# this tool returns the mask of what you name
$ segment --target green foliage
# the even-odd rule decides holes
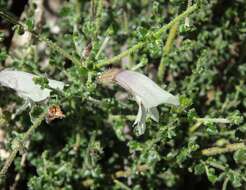
[[[49,88],[49,84],[48,86],[49,83],[48,79],[43,77],[37,77],[33,78],[33,79],[35,83],[36,84],[40,85],[42,89],[47,88]]]
[[[14,102],[20,107],[22,102],[17,99],[15,93],[0,86],[0,127],[7,132],[5,148],[9,151],[17,148],[15,144],[25,138],[24,147],[17,156],[8,172],[5,181],[1,181],[2,187],[8,187],[15,183],[14,178],[19,172],[20,178],[16,185],[19,189],[27,187],[34,190],[49,189],[167,189],[197,189],[202,186],[206,189],[216,189],[220,187],[231,189],[243,189],[246,185],[245,150],[244,145],[246,137],[245,115],[246,101],[245,77],[246,73],[246,4],[242,1],[212,0],[208,1],[198,0],[198,9],[179,20],[177,35],[171,42],[172,47],[167,54],[163,53],[168,36],[172,21],[186,9],[188,3],[178,0],[158,0],[152,1],[142,0],[118,1],[114,0],[110,1],[94,0],[90,1],[70,0],[64,2],[56,16],[56,26],[59,32],[54,32],[52,26],[45,20],[38,31],[35,25],[35,6],[27,5],[29,17],[23,23],[26,28],[15,24],[14,31],[28,30],[34,32],[30,44],[14,49],[22,53],[13,54],[11,49],[7,52],[10,43],[7,34],[1,31],[0,36],[0,69],[8,67],[48,77],[35,77],[35,82],[45,88],[48,84],[47,78],[63,81],[66,85],[62,92],[53,92],[50,99],[27,110],[11,120],[8,115],[17,108],[12,108]],[[135,70],[147,75],[157,81],[156,75],[161,59],[163,63],[163,74],[160,87],[180,97],[180,107],[159,106],[160,119],[159,124],[149,119],[146,123],[147,127],[145,134],[139,137],[134,134],[134,130],[131,126],[137,112],[137,105],[133,100],[116,98],[116,92],[123,96],[121,89],[116,86],[108,88],[97,83],[97,78],[103,71],[115,66]],[[66,117],[49,123],[42,122],[38,129],[25,136],[25,132],[38,122],[42,113],[52,104],[59,104]],[[0,1],[0,7],[9,8],[5,1]],[[186,26],[184,20],[186,16],[189,20],[190,26]],[[6,61],[7,56],[13,60],[9,65]],[[13,32],[10,26],[5,26],[8,32]],[[1,168],[5,162],[1,157]],[[23,165],[22,161],[24,154],[26,158]],[[242,143],[238,146],[226,146]],[[26,146],[28,140],[30,145]]]

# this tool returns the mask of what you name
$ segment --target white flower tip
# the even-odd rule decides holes
[[[48,79],[49,83],[49,86],[54,89],[61,90],[63,90],[65,85],[64,82],[54,80],[50,79]]]
[[[171,104],[177,106],[181,105],[180,104],[179,99],[177,96],[173,96],[173,95],[169,97],[167,101]]]

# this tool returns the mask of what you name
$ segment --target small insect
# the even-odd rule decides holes
[[[46,121],[49,125],[53,120],[57,119],[61,119],[65,117],[65,116],[62,111],[59,105],[54,105],[52,106],[48,109],[48,113],[46,117]]]

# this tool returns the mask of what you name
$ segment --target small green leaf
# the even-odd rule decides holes
[[[33,78],[33,80],[35,84],[39,84],[40,85],[42,89],[47,88],[49,88],[49,84],[48,86],[49,82],[48,79],[44,77],[37,77]]]
[[[235,152],[233,157],[237,164],[241,164],[246,165],[246,149],[240,149]]]
[[[189,110],[187,114],[188,119],[189,121],[193,121],[197,116],[196,110],[193,108]]]
[[[212,123],[206,123],[206,131],[207,131],[209,135],[216,135],[218,132],[218,130],[216,126]]]
[[[32,18],[28,18],[26,21],[26,24],[28,28],[28,30],[33,30],[34,25],[33,20]]]
[[[191,106],[192,104],[192,99],[182,96],[179,98],[180,104],[181,106],[186,108],[187,107]]]
[[[238,110],[230,114],[229,119],[230,121],[236,125],[238,125],[244,121],[242,120],[244,120],[242,115]]]
[[[45,110],[40,106],[35,106],[33,107],[32,108],[29,114],[30,116],[31,122],[34,123],[37,117],[38,119],[39,115]]]
[[[236,172],[232,170],[231,169],[228,173],[228,176],[231,182],[234,187],[241,187],[242,183],[242,179],[241,178],[240,173]]]
[[[194,168],[194,171],[196,175],[200,175],[204,173],[205,171],[205,169],[204,164],[200,163],[201,164],[197,164]]]
[[[209,181],[213,184],[215,184],[215,183],[217,180],[218,179],[216,175],[215,174],[215,170],[212,168],[207,168],[207,165],[206,167],[206,173]]]

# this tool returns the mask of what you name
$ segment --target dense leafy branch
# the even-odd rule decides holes
[[[152,32],[147,38],[152,39],[156,39],[160,37],[163,33],[169,29],[178,22],[185,18],[185,17],[193,12],[198,8],[197,4],[194,4],[194,5],[190,7],[185,11],[181,14],[174,18],[172,21],[165,25],[157,31],[156,32]],[[98,62],[97,67],[102,67],[116,62],[120,60],[124,57],[135,52],[143,47],[148,42],[146,41],[142,42],[140,42],[135,45],[127,50],[123,52],[122,52],[118,55],[107,60],[104,60]]]
[[[28,130],[25,134],[24,132],[22,139],[21,137],[21,140],[17,140],[14,145],[14,150],[11,152],[4,165],[0,172],[0,176],[4,176],[15,158],[18,152],[22,150],[24,147],[25,142],[28,140],[35,131],[41,124],[42,122],[45,118],[47,114],[47,111],[45,111],[39,115],[35,120],[33,124]]]

